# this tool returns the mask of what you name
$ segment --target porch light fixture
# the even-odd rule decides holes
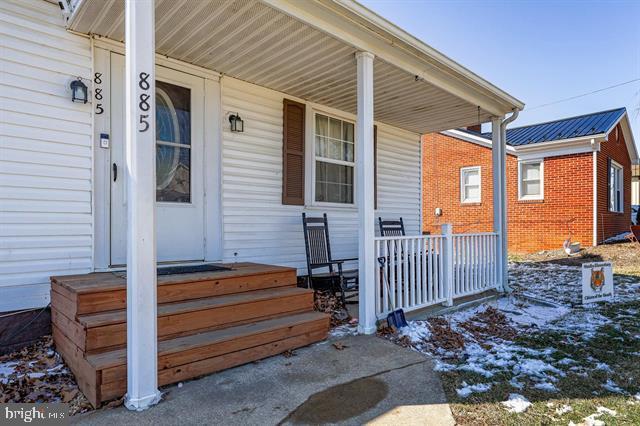
[[[238,113],[237,113],[229,115],[230,128],[232,132],[243,132],[244,130],[244,123]]]
[[[83,83],[81,78],[79,77],[70,83],[70,87],[72,94],[72,102],[81,102],[86,104],[88,100],[88,91],[87,86]]]

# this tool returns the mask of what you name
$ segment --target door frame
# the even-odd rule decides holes
[[[101,148],[101,134],[105,133],[111,135],[111,123],[109,98],[110,82],[110,53],[124,54],[124,44],[103,38],[99,39],[91,38],[93,56],[92,67],[91,97],[93,121],[93,138],[92,143],[93,165],[93,194],[92,201],[93,225],[92,234],[94,271],[115,269],[110,265],[111,249],[110,232],[111,172],[110,149]],[[156,65],[204,78],[204,121],[203,132],[204,217],[204,248],[205,262],[220,261],[223,255],[222,187],[222,126],[220,74],[213,71],[156,55]],[[96,90],[100,88],[101,99],[96,98]],[[100,79],[95,79],[96,73],[100,73]],[[206,117],[217,117],[208,121]],[[110,146],[114,141],[109,141]]]

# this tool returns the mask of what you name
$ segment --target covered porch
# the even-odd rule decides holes
[[[126,283],[127,365],[127,407],[141,410],[158,401],[157,329],[158,305],[156,268],[155,135],[156,100],[154,94],[156,62],[192,70],[196,74],[210,73],[267,88],[355,121],[355,164],[353,209],[358,212],[359,332],[367,334],[375,332],[377,319],[384,316],[393,297],[396,307],[417,308],[438,303],[453,303],[453,299],[489,288],[506,288],[506,206],[504,128],[524,104],[358,4],[347,0],[300,2],[292,0],[175,2],[167,0],[121,1],[78,0],[67,11],[69,29],[113,42],[125,42],[125,141],[127,189]],[[452,235],[446,226],[442,236],[376,237],[374,124],[380,124],[414,134],[417,145],[421,134],[487,122],[493,123],[494,213],[494,232],[486,235]],[[212,259],[224,257],[224,229],[215,234],[215,226],[205,226],[204,232],[212,237],[207,249]],[[228,126],[228,118],[221,105],[207,110],[216,126]],[[387,288],[378,265],[378,257],[390,258]],[[224,186],[225,167],[208,172],[219,188]],[[206,159],[220,165],[221,151],[205,151]],[[221,198],[206,198],[213,211],[220,208]],[[308,201],[303,191],[303,206]],[[299,182],[301,188],[312,184]]]

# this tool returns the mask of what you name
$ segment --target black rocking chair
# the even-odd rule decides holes
[[[380,236],[384,237],[391,236],[405,236],[405,230],[402,217],[399,218],[399,220],[389,220],[383,221],[381,217],[379,217],[379,222]]]
[[[343,270],[343,263],[357,260],[357,258],[343,259],[333,259],[331,255],[329,232],[327,217],[326,213],[321,217],[307,217],[305,213],[302,214],[305,242],[308,273],[308,282],[311,288],[316,288],[315,282],[319,281],[328,284],[333,292],[340,291],[342,303],[347,303],[346,299],[350,299],[357,296],[358,284],[358,270]],[[328,272],[313,273],[317,269],[328,269]],[[355,292],[347,297],[345,292]]]

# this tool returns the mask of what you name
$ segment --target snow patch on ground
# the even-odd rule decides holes
[[[630,233],[628,230],[624,232],[616,235],[605,240],[604,241],[605,244],[610,243],[622,242],[626,242],[629,241],[627,237]]]
[[[560,416],[561,416],[574,410],[573,409],[571,406],[565,404],[560,407],[556,408],[555,413]]]
[[[457,394],[462,398],[465,398],[475,392],[486,392],[491,388],[492,384],[490,383],[481,383],[472,385],[468,385],[466,382],[462,382],[462,388],[456,390]]]
[[[542,382],[534,385],[534,388],[548,392],[558,392],[558,391],[557,387],[553,384],[548,382]]]
[[[509,395],[508,400],[500,403],[506,407],[507,411],[514,413],[521,413],[526,411],[532,404],[529,400],[520,394],[513,393]]]
[[[618,393],[622,394],[625,393],[623,389],[618,386],[615,382],[610,379],[606,379],[608,380],[601,386],[604,388],[609,391],[614,393]]]
[[[430,330],[426,322],[422,321],[411,321],[407,327],[403,327],[400,331],[400,334],[409,338],[412,343],[416,343],[424,340],[430,338],[431,334]]]
[[[508,318],[515,323],[522,326],[535,326],[539,328],[543,328],[551,322],[563,317],[571,311],[563,306],[547,306],[539,304],[529,303],[517,299],[513,297],[506,297],[498,300],[496,304],[497,308],[507,315]]]
[[[15,366],[19,363],[15,362],[10,362],[12,361],[8,362],[0,363],[0,383],[6,384],[9,380],[9,376],[10,376],[15,373]]]
[[[340,338],[344,337],[358,334],[358,327],[357,323],[353,324],[347,323],[349,324],[344,324],[331,329],[329,336],[335,338]]]

